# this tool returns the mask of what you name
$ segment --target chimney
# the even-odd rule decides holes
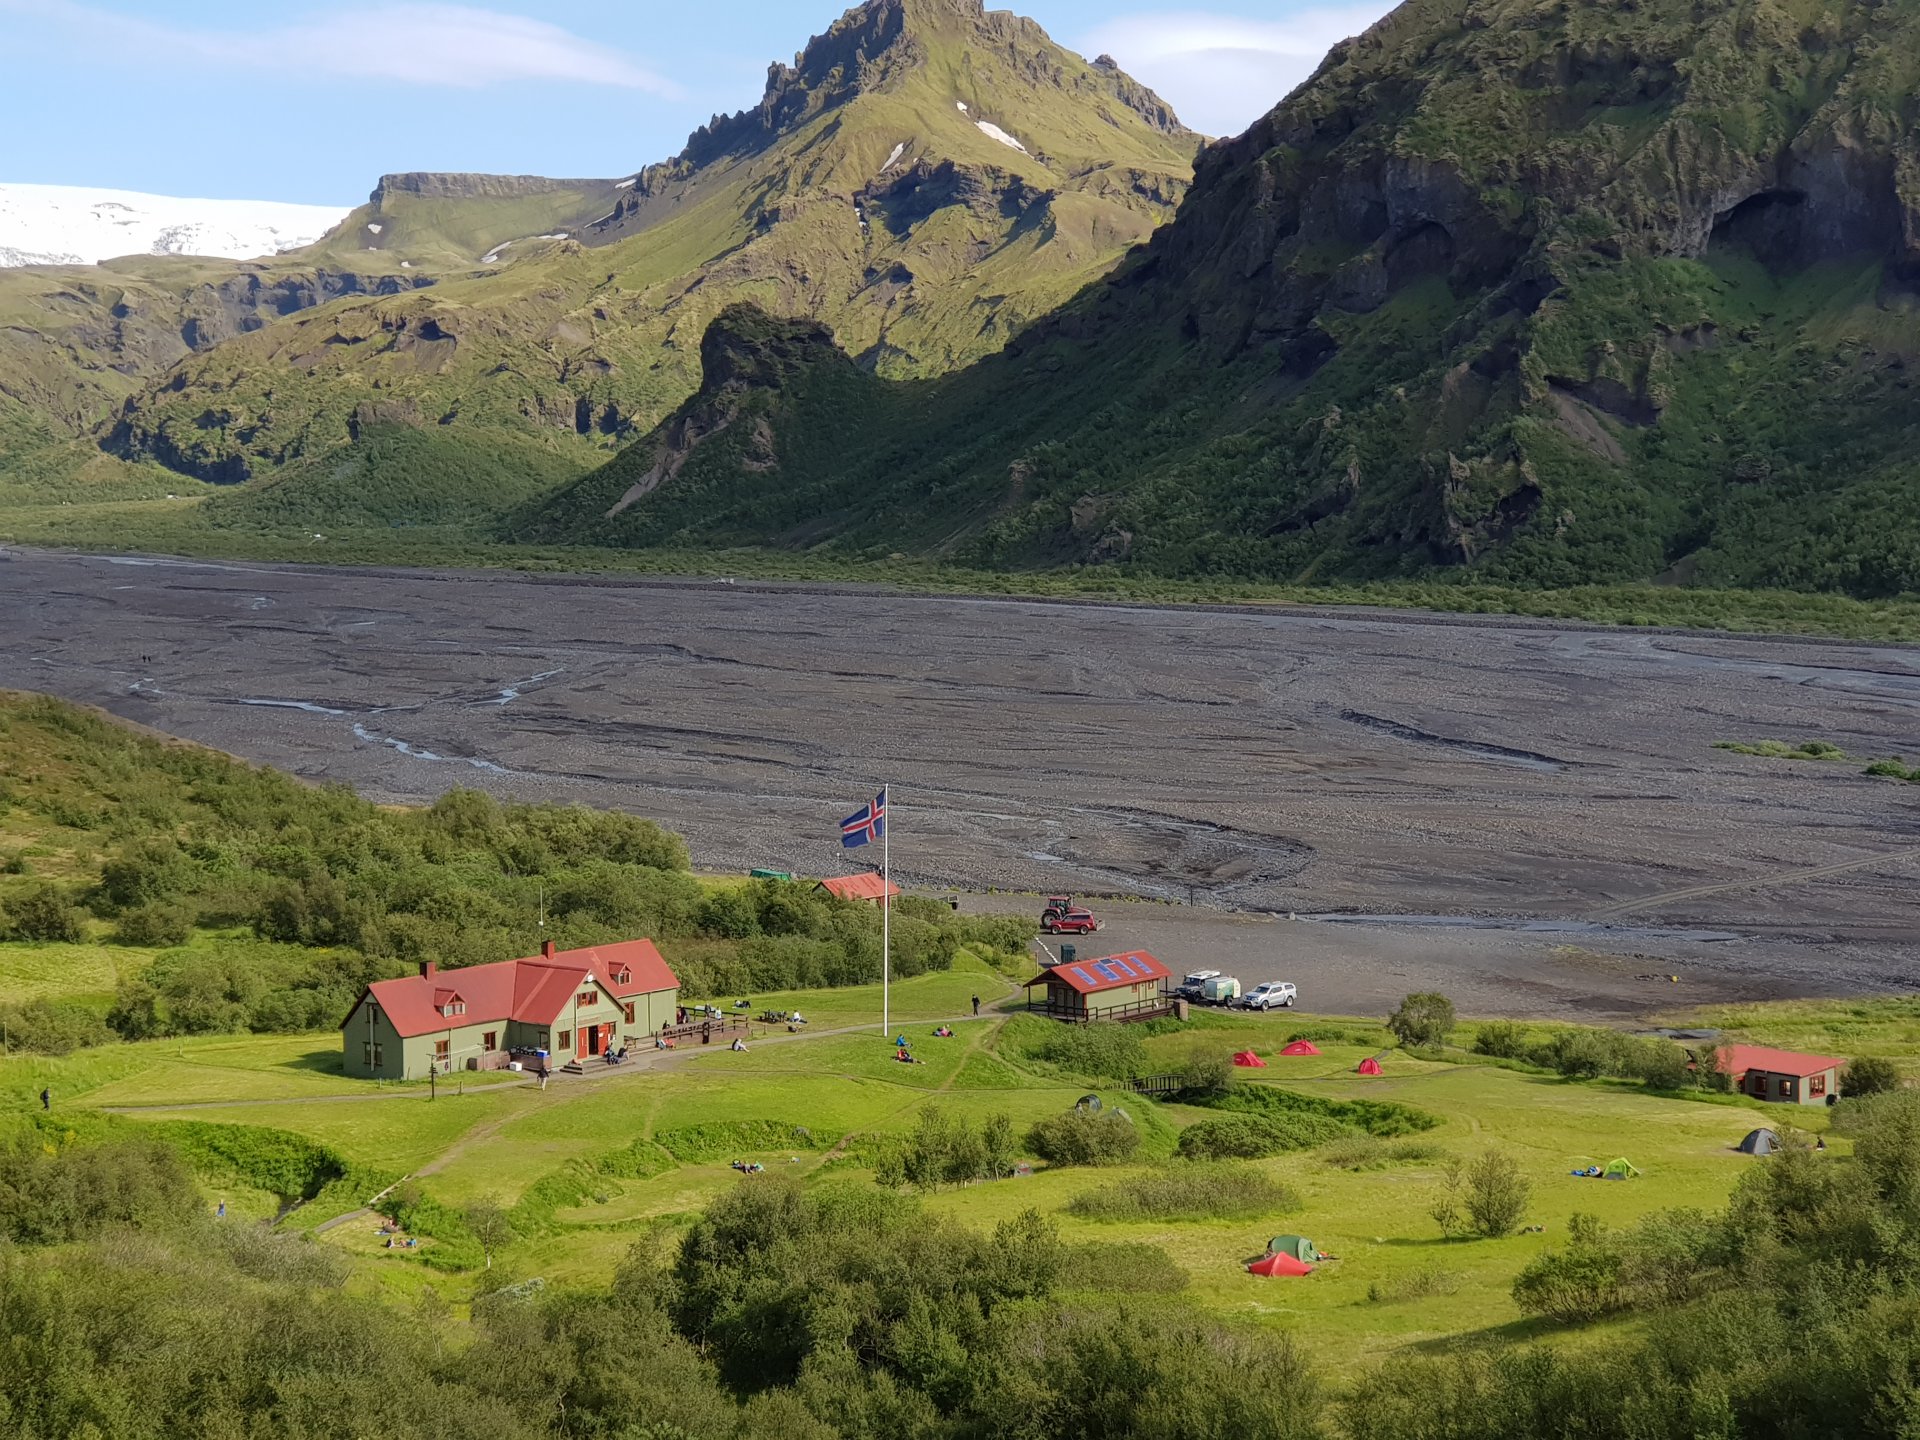
[[[553,958],[556,952],[555,944],[550,938],[542,941],[542,956],[549,959]]]
[[[421,978],[431,980],[437,975],[437,963],[433,960],[429,959],[420,962],[419,973]]]

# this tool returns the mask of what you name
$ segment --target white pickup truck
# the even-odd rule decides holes
[[[1249,1010],[1268,1010],[1272,1008],[1292,1008],[1297,997],[1296,984],[1289,982],[1263,982],[1245,995],[1239,1002],[1240,1007]]]

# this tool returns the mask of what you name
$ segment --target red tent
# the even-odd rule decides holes
[[[1312,1273],[1315,1268],[1288,1254],[1275,1252],[1247,1266],[1248,1273],[1263,1276],[1304,1276]]]
[[[1383,1074],[1379,1059],[1372,1057],[1368,1057],[1361,1062],[1357,1068],[1357,1073],[1361,1075],[1376,1076]]]
[[[1233,1058],[1233,1063],[1237,1066],[1252,1068],[1265,1068],[1266,1062],[1259,1058],[1257,1054],[1249,1050],[1236,1053]]]
[[[1280,1053],[1284,1056],[1318,1056],[1322,1053],[1308,1040],[1297,1040],[1284,1048]]]

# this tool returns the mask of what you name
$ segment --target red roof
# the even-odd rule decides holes
[[[1822,1056],[1752,1045],[1732,1045],[1716,1051],[1716,1060],[1723,1072],[1736,1077],[1753,1070],[1804,1078],[1844,1066],[1845,1058]]]
[[[382,1006],[399,1035],[412,1036],[468,1025],[511,1020],[543,1026],[553,1024],[574,996],[592,984],[623,1000],[645,993],[677,989],[680,984],[651,940],[641,939],[435,973],[375,982],[366,991]],[[465,1011],[450,1016],[441,1013],[448,1004],[464,1004]]]
[[[885,896],[897,897],[902,893],[898,885],[886,881],[877,873],[868,872],[859,874],[823,879],[819,885],[840,899],[879,901]]]
[[[1148,952],[1132,951],[1100,959],[1076,961],[1051,967],[1028,982],[1028,986],[1057,981],[1064,983],[1082,995],[1088,995],[1170,977],[1170,970]]]

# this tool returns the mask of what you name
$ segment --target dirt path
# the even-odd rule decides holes
[[[1884,865],[1893,865],[1920,855],[1920,848],[1911,848],[1812,868],[1767,874],[1740,880],[1692,887],[1616,903],[1592,910],[1589,917],[1596,920],[1627,915],[1684,901],[1752,889],[1779,887]]]

